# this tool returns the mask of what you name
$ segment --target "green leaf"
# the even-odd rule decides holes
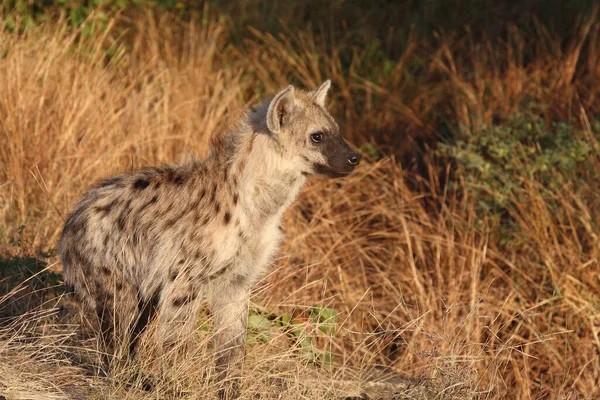
[[[280,327],[289,325],[291,321],[291,315],[290,315],[286,313],[279,317],[275,319],[275,322],[276,326]]]
[[[82,29],[82,36],[87,38],[88,37],[90,36],[91,30],[90,26],[89,24],[85,24]]]
[[[288,325],[290,324],[292,319],[291,315],[286,313],[287,314],[285,314],[281,316],[281,320],[284,325]]]
[[[271,322],[265,317],[259,314],[253,314],[248,317],[247,326],[249,331],[247,343],[250,345],[256,344],[260,342],[267,342],[271,337]]]
[[[271,326],[271,323],[268,319],[261,315],[257,314],[253,314],[248,317],[247,325],[248,329],[256,331],[260,331],[269,330]]]
[[[11,31],[16,27],[16,23],[13,16],[11,15],[9,15],[5,20],[5,28],[10,31]]]
[[[322,363],[325,365],[331,365],[333,361],[333,356],[329,347],[322,355]]]
[[[335,329],[339,319],[339,317],[336,311],[330,308],[319,305],[313,305],[309,318],[310,318],[312,322],[318,325],[319,330],[329,335],[333,335],[335,333]]]
[[[371,157],[379,161],[382,157],[381,153],[379,152],[377,148],[370,143],[366,143],[361,146],[361,150],[366,153]]]

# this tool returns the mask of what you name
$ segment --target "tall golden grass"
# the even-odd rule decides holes
[[[406,375],[431,378],[442,383],[436,398],[592,398],[600,396],[600,281],[598,277],[598,220],[580,194],[567,186],[559,195],[570,225],[557,224],[535,180],[525,185],[531,203],[509,210],[526,236],[524,248],[512,251],[501,246],[496,226],[485,220],[476,223],[475,202],[464,189],[449,190],[440,180],[451,167],[420,154],[421,175],[403,169],[403,162],[415,158],[417,143],[429,142],[444,121],[468,128],[507,117],[525,99],[546,104],[546,118],[585,122],[587,114],[599,111],[600,45],[596,15],[582,21],[571,44],[565,47],[541,27],[534,44],[525,42],[517,28],[500,48],[468,36],[459,40],[442,36],[426,48],[411,38],[390,73],[370,80],[356,72],[364,54],[354,47],[354,62],[343,68],[339,53],[309,30],[276,37],[254,29],[242,46],[227,45],[227,24],[211,18],[175,27],[172,17],[146,14],[129,21],[135,28],[119,37],[110,28],[91,40],[82,38],[63,21],[17,35],[0,32],[0,234],[6,244],[22,224],[28,252],[54,248],[64,218],[84,190],[101,177],[159,163],[177,162],[191,153],[205,155],[210,135],[222,134],[260,94],[272,93],[291,81],[311,89],[328,77],[335,82],[331,107],[351,141],[358,146],[366,142],[381,143],[391,156],[366,161],[352,177],[334,181],[313,178],[285,218],[287,239],[271,274],[257,287],[254,302],[274,312],[299,315],[313,303],[323,303],[340,312],[340,328],[332,339],[323,338],[333,349],[340,370],[380,364]],[[28,373],[48,390],[38,398],[64,398],[72,386],[84,381],[95,389],[81,392],[132,398],[155,397],[124,384],[140,366],[127,366],[107,378],[88,376],[49,350],[46,357],[33,345],[17,340],[25,328],[42,344],[52,340],[53,326],[63,321],[59,313],[34,323],[5,327],[0,338],[0,353],[7,357],[1,372],[0,389],[12,394],[28,388],[18,368],[34,364]],[[293,356],[275,340],[249,349],[245,397],[277,398],[282,384],[264,380],[265,372],[284,380],[290,398],[329,398],[328,384],[337,372],[321,369],[322,380],[306,389],[308,370],[300,366],[273,373],[272,364]],[[164,397],[200,398],[211,390],[205,367],[197,367],[207,359],[201,351],[166,373],[173,384],[156,387]],[[404,73],[417,54],[424,64],[412,77]],[[525,46],[537,46],[534,59],[524,62]],[[52,374],[54,362],[60,364],[58,381]]]

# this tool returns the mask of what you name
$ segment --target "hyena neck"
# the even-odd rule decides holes
[[[220,150],[214,154],[219,158],[218,163],[225,169],[224,173],[231,185],[237,187],[240,206],[259,223],[281,215],[292,203],[306,181],[306,177],[293,161],[293,157],[286,155],[279,145],[268,133],[256,129],[247,123],[242,123],[236,131],[230,133],[221,143]]]

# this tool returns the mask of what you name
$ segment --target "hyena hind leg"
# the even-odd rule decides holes
[[[137,292],[133,286],[120,277],[114,275],[108,280],[95,282],[96,290],[95,296],[96,314],[98,321],[101,344],[103,348],[104,360],[104,364],[108,368],[114,359],[123,359],[123,356],[129,354],[131,338],[131,334],[135,325],[139,318],[139,309],[138,305]],[[102,287],[104,283],[106,287]]]
[[[140,338],[150,323],[155,317],[158,311],[159,303],[160,293],[156,293],[148,300],[143,299],[138,293],[138,313],[136,321],[132,325],[129,334],[129,353],[132,358],[135,355]]]

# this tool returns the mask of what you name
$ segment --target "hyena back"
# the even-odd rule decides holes
[[[213,315],[218,368],[225,372],[230,364],[243,360],[248,301],[251,289],[271,260],[279,245],[281,215],[290,205],[309,175],[315,174],[336,177],[348,175],[361,159],[341,138],[338,126],[323,105],[330,83],[326,82],[314,92],[303,92],[290,86],[265,103],[249,111],[235,130],[215,142],[207,159],[178,166],[162,166],[106,179],[86,192],[66,221],[59,245],[66,283],[72,286],[84,305],[98,316],[104,340],[110,344],[113,337],[126,338],[133,352],[137,339],[150,320],[156,315],[158,337],[168,343],[181,340],[191,333],[201,298],[207,298]]]

